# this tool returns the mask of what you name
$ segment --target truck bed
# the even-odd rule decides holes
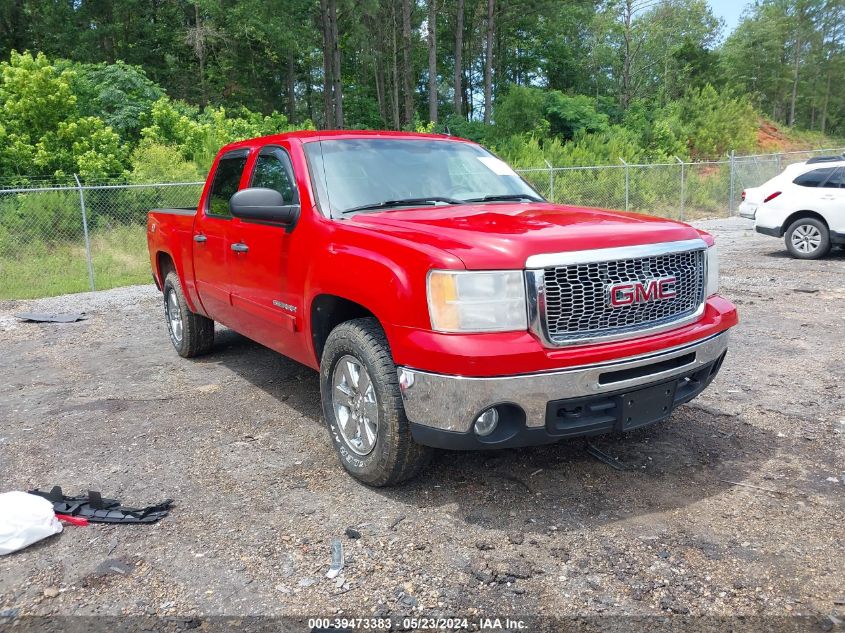
[[[192,254],[194,222],[197,210],[193,208],[163,208],[151,210],[148,214],[147,225],[147,237],[152,269],[153,271],[160,270],[160,262],[156,259],[163,257],[169,258],[180,277],[186,282],[190,293],[193,289],[193,259]],[[189,300],[194,308],[193,296],[189,296]],[[163,283],[163,280],[156,279],[156,284]]]

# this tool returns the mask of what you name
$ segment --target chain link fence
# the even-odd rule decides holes
[[[79,182],[75,177],[63,180],[26,179],[27,185],[0,184],[0,300],[32,298],[150,282],[145,227],[147,211],[156,207],[195,208],[202,190],[202,182],[180,183],[131,184],[115,181]],[[516,170],[548,200],[563,204],[634,211],[683,220],[734,215],[743,189],[760,185],[780,172],[787,164],[803,161],[815,155],[842,153],[842,148],[802,152],[730,157],[721,161],[686,163],[681,161],[653,164],[627,164],[622,161],[614,165]]]
[[[127,184],[108,181],[82,184],[77,182],[46,183],[42,181],[23,186],[0,186],[0,299],[23,299],[146,283],[151,280],[146,245],[146,215],[150,209],[158,207],[196,207],[204,183]]]
[[[643,164],[633,164],[622,161],[614,165],[574,167],[552,167],[516,170],[546,198],[557,203],[625,210],[681,220],[691,220],[709,217],[726,217],[736,213],[743,189],[759,186],[779,173],[789,164],[805,161],[814,156],[843,154],[843,148],[742,156],[732,155],[720,161],[684,162],[677,158],[674,162]]]

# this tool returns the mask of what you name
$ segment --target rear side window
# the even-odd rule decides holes
[[[297,202],[297,196],[290,161],[286,153],[280,147],[269,147],[261,150],[261,154],[257,158],[250,187],[257,187],[273,189],[281,193],[286,204],[293,204]]]
[[[210,190],[207,214],[222,217],[231,217],[229,205],[230,198],[238,191],[240,181],[248,154],[248,150],[243,150],[224,155],[219,161]]]
[[[822,186],[826,188],[836,188],[845,189],[845,167],[839,167],[834,173]]]
[[[797,185],[807,187],[819,187],[823,185],[838,168],[832,167],[830,168],[824,168],[816,169],[799,176],[792,182]]]

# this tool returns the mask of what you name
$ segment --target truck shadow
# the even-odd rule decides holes
[[[719,494],[745,479],[776,452],[773,440],[738,418],[702,408],[693,403],[679,408],[669,420],[628,434],[597,436],[588,441],[623,464],[624,471],[617,470],[587,453],[587,439],[574,439],[543,447],[486,452],[442,452],[434,456],[433,464],[421,479],[402,488],[377,491],[404,502],[456,508],[455,513],[468,523],[486,528],[527,532],[579,529],[680,508]]]
[[[414,480],[395,488],[372,489],[352,480],[341,468],[326,441],[312,461],[332,460],[320,466],[329,479],[321,484],[329,494],[341,486],[364,501],[366,506],[384,512],[384,503],[441,511],[478,528],[534,533],[590,527],[681,508],[721,493],[748,477],[777,452],[773,438],[738,417],[693,402],[680,408],[668,421],[621,436],[598,436],[589,441],[624,464],[625,470],[619,471],[589,455],[585,438],[539,447],[478,452],[437,451],[430,465]],[[206,362],[220,363],[251,384],[295,410],[315,426],[307,429],[285,428],[293,436],[324,434],[317,373],[229,330],[218,331],[215,353]]]

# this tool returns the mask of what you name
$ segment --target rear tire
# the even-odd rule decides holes
[[[821,258],[827,255],[831,248],[829,231],[826,225],[818,219],[806,217],[795,221],[787,228],[784,238],[787,249],[792,256],[799,259],[811,260]]]
[[[417,475],[430,459],[431,449],[418,444],[413,440],[400,393],[397,372],[385,334],[374,318],[361,318],[342,323],[332,330],[326,342],[321,360],[320,379],[322,404],[331,440],[345,469],[355,478],[369,485],[378,487],[398,484]]]
[[[186,302],[179,279],[175,271],[171,271],[166,276],[163,290],[165,315],[171,342],[179,355],[185,358],[190,358],[208,353],[213,348],[214,334],[214,321],[208,318],[190,311]]]

